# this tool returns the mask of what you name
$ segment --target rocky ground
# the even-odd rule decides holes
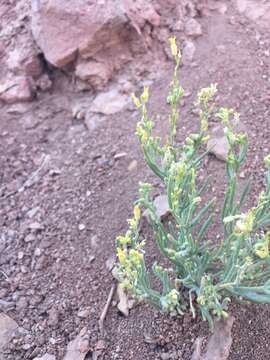
[[[263,157],[270,152],[270,24],[270,7],[267,1],[240,0],[227,1],[188,2],[184,20],[176,25],[178,13],[173,12],[175,18],[167,16],[173,8],[162,7],[160,23],[150,27],[151,44],[145,53],[135,52],[135,60],[126,62],[108,78],[98,79],[94,76],[86,85],[78,79],[77,62],[70,67],[57,68],[48,63],[42,54],[33,57],[30,74],[9,68],[8,78],[3,67],[0,72],[4,85],[0,90],[0,241],[0,311],[16,321],[9,324],[13,333],[0,353],[0,360],[34,359],[45,354],[52,354],[46,360],[63,359],[67,351],[67,346],[81,331],[80,354],[72,358],[133,360],[154,359],[190,359],[194,342],[197,336],[208,336],[207,324],[189,317],[171,318],[145,305],[134,306],[126,317],[119,313],[115,294],[104,324],[104,337],[99,332],[98,321],[114,281],[111,271],[114,260],[114,238],[126,229],[126,220],[130,215],[140,180],[154,181],[157,195],[163,191],[160,185],[146,168],[134,133],[138,116],[129,100],[128,94],[132,91],[140,92],[144,83],[151,86],[150,108],[157,122],[157,131],[162,135],[166,133],[168,108],[166,94],[171,78],[172,66],[166,41],[169,35],[176,35],[184,54],[181,76],[187,95],[181,105],[181,120],[178,131],[178,139],[183,139],[189,131],[197,128],[198,118],[194,105],[196,90],[213,82],[219,87],[218,103],[238,110],[250,140],[248,158],[241,176],[244,181],[251,177],[253,189],[248,203],[253,203],[259,190],[263,187]],[[262,359],[268,357],[270,329],[270,306],[232,306],[232,313],[236,318],[232,330],[233,342],[229,360]],[[26,2],[2,1],[1,6],[1,41],[0,61],[6,64],[8,54],[16,48],[16,38],[29,36],[29,7]],[[224,188],[224,163],[211,154],[204,165],[204,173],[213,174],[212,190],[220,199]],[[19,82],[15,93],[8,88]],[[218,226],[211,233],[218,238],[219,230]],[[0,317],[0,332],[6,322]],[[212,122],[211,130],[217,125]]]

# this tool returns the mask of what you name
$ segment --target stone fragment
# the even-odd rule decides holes
[[[193,60],[196,49],[196,48],[193,42],[188,40],[187,40],[184,45],[182,52],[182,61],[184,65],[190,65]]]
[[[117,305],[117,307],[121,314],[125,316],[126,318],[129,314],[129,310],[134,306],[134,300],[129,298],[126,292],[121,286],[122,285],[118,284],[117,291],[117,293],[119,301]]]
[[[138,165],[138,164],[137,160],[133,160],[129,163],[128,167],[128,171],[131,172],[135,171],[137,169]]]
[[[84,360],[86,356],[90,349],[89,343],[89,339],[86,333],[86,328],[83,328],[80,332],[78,336],[68,344],[66,354],[63,360]]]
[[[38,89],[44,92],[45,92],[51,89],[53,84],[52,81],[47,74],[44,74],[36,80],[36,85]]]
[[[191,360],[227,360],[229,356],[230,350],[232,343],[232,337],[231,332],[234,319],[232,316],[229,316],[228,319],[216,320],[214,324],[214,329],[213,333],[210,338],[204,352],[202,350],[202,339],[198,338],[195,343],[195,348]]]
[[[84,309],[83,309],[78,312],[77,316],[80,318],[85,318],[89,317],[90,313],[90,309],[88,308]]]
[[[158,195],[154,200],[154,205],[156,209],[156,213],[161,219],[169,215],[170,211],[167,195]],[[143,216],[148,220],[146,221],[151,222],[151,220],[150,213],[148,209],[146,209],[143,214]]]
[[[58,310],[54,307],[50,309],[48,313],[49,313],[48,324],[48,325],[53,327],[54,328],[58,326],[59,318],[59,314]]]
[[[27,39],[27,42],[18,42],[16,46],[13,50],[9,52],[7,61],[7,65],[10,70],[17,75],[30,76],[37,78],[42,74],[43,68],[42,64],[39,58],[36,50],[34,44]]]
[[[221,136],[223,137],[212,137],[208,140],[207,144],[207,148],[209,152],[209,153],[213,154],[216,158],[222,161],[226,161],[229,149],[229,145],[226,136]]]
[[[12,77],[14,78],[8,80],[2,84],[0,84],[0,100],[1,100],[5,103],[9,104],[13,104],[17,102],[24,102],[31,101],[33,98],[34,94],[34,90],[28,78],[24,77]]]
[[[5,347],[9,344],[12,339],[13,334],[18,328],[18,326],[16,322],[11,318],[5,314],[4,313],[0,313],[0,359],[5,358],[4,351]]]
[[[186,35],[194,38],[198,37],[202,35],[202,28],[199,22],[193,18],[192,18],[188,20],[187,21],[185,24],[185,31]]]
[[[117,89],[113,89],[106,92],[101,93],[98,95],[96,97],[92,103],[90,109],[91,112],[96,113],[101,113],[107,115],[111,115],[121,111],[128,105],[129,101],[129,97],[125,95],[120,93]]]

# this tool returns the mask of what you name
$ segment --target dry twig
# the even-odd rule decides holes
[[[111,288],[105,305],[99,319],[99,328],[101,335],[102,337],[104,333],[104,321],[105,319],[110,305],[116,288],[116,286],[114,283]]]

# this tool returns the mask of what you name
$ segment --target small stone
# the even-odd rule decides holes
[[[119,300],[119,302],[117,306],[118,310],[126,317],[129,315],[129,311],[128,298],[126,293],[124,289],[119,285],[118,285],[117,289],[117,293]]]
[[[190,64],[193,60],[196,49],[196,48],[193,42],[191,41],[186,41],[183,48],[182,53],[182,61],[184,65],[186,65]]]
[[[89,131],[91,131],[95,130],[98,126],[99,125],[106,119],[106,116],[105,116],[101,114],[95,114],[89,111],[88,111],[85,116],[85,117],[84,121],[86,126]]]
[[[90,109],[91,112],[97,113],[101,113],[107,115],[109,115],[117,113],[123,110],[128,105],[129,101],[129,97],[123,94],[119,93],[117,89],[113,89],[107,92],[102,93],[98,94],[92,103]]]
[[[23,344],[22,347],[23,350],[27,351],[33,347],[34,346],[28,343],[25,344]]]
[[[202,28],[199,22],[196,20],[192,18],[185,23],[185,32],[187,36],[194,37],[194,38],[198,37],[202,35]]]
[[[36,295],[37,296],[32,296],[30,299],[29,304],[32,306],[36,306],[41,303],[43,299],[42,296]]]
[[[23,265],[22,265],[20,269],[23,274],[26,274],[28,271],[27,267]]]
[[[137,160],[133,160],[129,163],[128,167],[128,171],[131,172],[136,170],[138,165],[138,164]]]
[[[56,343],[56,339],[54,337],[50,337],[49,339],[49,343],[53,345],[57,344]]]
[[[40,231],[44,228],[43,227],[39,222],[34,222],[30,224],[29,224],[28,228],[34,232]]]
[[[36,82],[36,85],[38,89],[44,92],[45,92],[51,89],[53,84],[51,80],[47,74],[43,74]]]
[[[24,252],[20,251],[18,254],[18,259],[21,260],[22,260],[24,256]]]
[[[104,340],[100,339],[101,340],[98,340],[95,346],[95,350],[104,350],[106,348],[106,344]]]
[[[156,213],[161,219],[169,215],[170,211],[167,195],[158,195],[154,200],[154,205],[156,209]],[[148,209],[144,211],[143,216],[145,216],[148,222],[150,222],[150,213]]]
[[[38,270],[42,270],[46,264],[46,257],[43,255],[39,257],[36,264],[35,269]]]
[[[0,299],[2,299],[8,296],[8,290],[5,288],[0,288]]]
[[[87,342],[89,341],[87,335],[86,336],[87,329],[83,328],[80,332],[78,336],[68,344],[66,354],[63,360],[72,360],[76,359],[77,360],[81,360],[85,359],[85,357],[90,348]]]
[[[97,235],[93,235],[91,239],[91,248],[95,249],[97,248],[99,243],[98,238],[98,236]]]
[[[33,208],[27,212],[27,215],[29,218],[33,218],[38,212],[40,208],[38,207],[34,207],[36,208]]]
[[[78,227],[79,231],[81,231],[85,230],[86,226],[85,225],[81,223],[81,225],[80,223]]]
[[[4,350],[5,347],[8,346],[8,345],[12,339],[13,334],[18,328],[18,326],[16,322],[11,318],[5,314],[4,313],[0,313],[0,354],[2,354]]]
[[[88,352],[90,350],[89,339],[87,338],[82,338],[84,339],[80,340],[79,345],[79,351],[84,354]]]
[[[207,148],[209,152],[209,153],[213,154],[216,158],[222,161],[226,161],[229,150],[229,145],[226,136],[221,136],[223,137],[213,137],[208,140],[207,144]]]
[[[241,173],[240,171],[239,177],[242,179],[244,179],[246,175],[244,171],[242,171]]]
[[[114,154],[114,159],[117,160],[127,156],[127,153],[125,152],[121,152],[123,153],[119,153],[115,155]]]
[[[34,252],[34,256],[36,257],[40,257],[42,253],[41,249],[40,248],[36,248]]]
[[[71,110],[72,112],[72,116],[74,119],[81,120],[85,119],[86,114],[86,110],[85,105],[79,102],[73,105]]]
[[[58,310],[54,307],[50,309],[48,313],[49,313],[48,324],[49,326],[53,327],[57,327],[59,322],[59,314]]]
[[[90,313],[90,309],[82,309],[84,310],[80,310],[77,315],[79,318],[85,318],[89,317]]]
[[[106,262],[106,267],[109,272],[112,270],[115,265],[116,259],[115,255],[113,255],[109,257]]]
[[[174,356],[173,358],[171,353],[162,353],[160,356],[161,360],[168,360],[175,359]]]

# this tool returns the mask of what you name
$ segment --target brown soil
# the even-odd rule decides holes
[[[92,350],[99,341],[98,319],[114,280],[106,265],[106,261],[114,255],[114,237],[126,229],[126,220],[130,215],[140,180],[153,181],[153,177],[144,164],[139,146],[134,135],[137,113],[128,110],[108,118],[90,133],[82,122],[72,120],[69,103],[77,96],[64,85],[56,87],[51,94],[43,94],[34,102],[14,112],[14,108],[3,106],[0,110],[0,229],[0,278],[1,282],[0,299],[9,302],[10,309],[3,309],[25,329],[10,345],[6,358],[10,360],[29,359],[46,352],[56,354],[58,359],[62,359],[67,343],[75,337],[85,325],[88,329]],[[187,92],[192,93],[212,82],[218,83],[220,104],[234,107],[240,112],[250,139],[249,155],[244,170],[245,178],[251,177],[254,190],[249,198],[250,205],[254,202],[256,193],[263,187],[263,157],[270,152],[270,122],[269,118],[270,86],[269,59],[267,51],[270,43],[269,32],[261,32],[256,25],[239,16],[229,1],[226,15],[217,14],[199,19],[203,27],[203,36],[196,40],[197,52],[192,66],[184,66],[181,71],[182,82]],[[187,315],[182,318],[170,318],[145,305],[134,306],[127,318],[122,317],[113,302],[105,322],[104,348],[100,359],[136,360],[173,359],[190,359],[193,344],[197,336],[208,336],[207,325],[198,319],[193,320]],[[232,306],[232,312],[236,319],[233,329],[233,344],[229,360],[264,359],[269,358],[268,341],[270,334],[270,306]],[[162,64],[160,72],[152,82],[150,107],[153,114],[161,114],[157,119],[157,130],[165,135],[168,107],[165,100],[165,91],[170,83],[172,63]],[[195,96],[188,96],[182,105],[182,118],[179,127],[179,138],[184,138],[188,131],[197,128],[198,122],[195,112],[191,111]],[[225,181],[223,169],[224,165],[212,156],[204,166],[204,172],[213,174],[213,191],[218,197],[222,196]],[[44,155],[49,155],[49,159],[31,184],[20,192],[15,192],[44,161]],[[79,318],[78,311],[90,309],[85,318]],[[126,156],[115,161],[114,155],[125,152]],[[217,227],[211,230],[214,238],[219,231]],[[157,193],[163,190],[155,179]],[[136,165],[132,170],[128,169],[131,162]]]

